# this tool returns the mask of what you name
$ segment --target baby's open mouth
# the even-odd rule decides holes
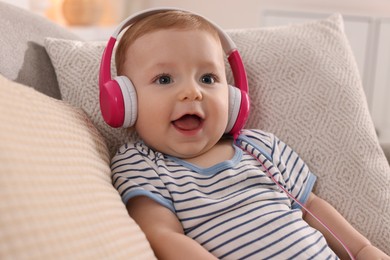
[[[183,116],[176,120],[172,121],[172,124],[177,128],[184,131],[189,131],[198,129],[202,124],[203,123],[203,119],[200,117],[196,115],[191,114],[187,114]]]

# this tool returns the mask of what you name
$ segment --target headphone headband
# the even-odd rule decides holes
[[[128,27],[132,24],[144,18],[154,14],[163,12],[168,11],[176,11],[189,12],[183,9],[175,8],[151,8],[135,13],[120,23],[117,28],[111,36],[111,37],[116,39],[119,35],[121,31]],[[237,49],[235,44],[221,27],[216,24],[203,16],[199,14],[191,12],[191,14],[197,15],[205,20],[211,24],[217,31],[220,37],[221,43],[224,51],[228,56],[233,50]]]
[[[223,29],[219,26],[213,22],[201,15],[196,13],[191,12],[191,13],[203,18],[213,26],[217,30],[221,43],[223,49],[229,60],[230,65],[231,64],[230,59],[235,59],[235,64],[242,63],[237,65],[240,72],[234,75],[235,85],[243,91],[248,92],[247,80],[245,70],[235,44]],[[104,52],[103,59],[101,64],[110,66],[112,57],[112,52],[118,37],[121,32],[132,24],[146,17],[154,14],[163,12],[168,11],[178,11],[189,12],[183,9],[175,8],[150,8],[136,13],[130,16],[119,24],[114,32],[111,36],[107,45]],[[103,71],[108,72],[101,75],[101,81],[106,82],[112,78],[110,68],[104,68]],[[106,53],[107,49],[109,51]],[[102,74],[102,68],[101,71]]]
[[[169,11],[178,11],[187,12],[198,16],[202,18],[212,25],[218,33],[222,47],[228,59],[230,65],[232,69],[235,85],[241,92],[241,102],[237,112],[238,116],[237,119],[233,119],[233,124],[229,124],[227,131],[236,137],[244,125],[247,119],[249,112],[248,84],[245,69],[240,55],[235,44],[223,29],[216,24],[201,15],[177,8],[153,8],[138,12],[132,15],[119,24],[117,28],[111,36],[103,53],[100,67],[99,78],[100,101],[101,111],[104,119],[111,127],[127,127],[132,125],[135,121],[136,116],[131,118],[126,115],[130,113],[136,115],[136,111],[137,107],[132,102],[131,109],[129,104],[131,97],[127,98],[123,97],[123,93],[127,91],[128,86],[125,86],[118,81],[125,81],[127,85],[132,84],[130,80],[126,79],[117,80],[118,78],[113,79],[111,73],[111,63],[113,50],[118,37],[122,31],[136,22],[148,16],[158,13]]]

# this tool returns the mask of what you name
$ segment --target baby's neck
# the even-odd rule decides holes
[[[186,159],[184,160],[195,165],[202,168],[208,168],[224,161],[232,159],[235,153],[235,150],[232,144],[233,144],[233,140],[231,139],[221,139],[217,144],[205,153],[193,158]]]

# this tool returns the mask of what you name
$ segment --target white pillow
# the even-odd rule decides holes
[[[108,151],[103,139],[84,112],[63,102],[44,95],[28,87],[9,81],[0,75],[0,210],[0,259],[130,259],[136,257],[140,259],[153,259],[154,255],[145,236],[129,215],[118,193],[111,183]]]
[[[390,255],[390,169],[377,140],[372,122],[370,117],[356,64],[344,32],[342,17],[337,14],[326,19],[302,24],[268,28],[233,30],[228,31],[240,50],[248,75],[251,104],[251,114],[246,128],[257,128],[272,132],[293,147],[304,159],[315,174],[319,177],[315,192],[335,206],[351,223],[374,243]],[[81,42],[53,39],[47,39],[45,45],[55,69],[63,99],[84,109],[107,140],[112,155],[119,145],[132,138],[123,130],[114,130],[105,126],[100,115],[98,103],[98,71],[100,59],[105,43],[99,42]]]

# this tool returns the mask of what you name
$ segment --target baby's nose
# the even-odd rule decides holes
[[[180,100],[201,100],[202,98],[202,94],[200,86],[195,82],[191,82],[184,85],[183,86],[180,92],[179,97]]]

